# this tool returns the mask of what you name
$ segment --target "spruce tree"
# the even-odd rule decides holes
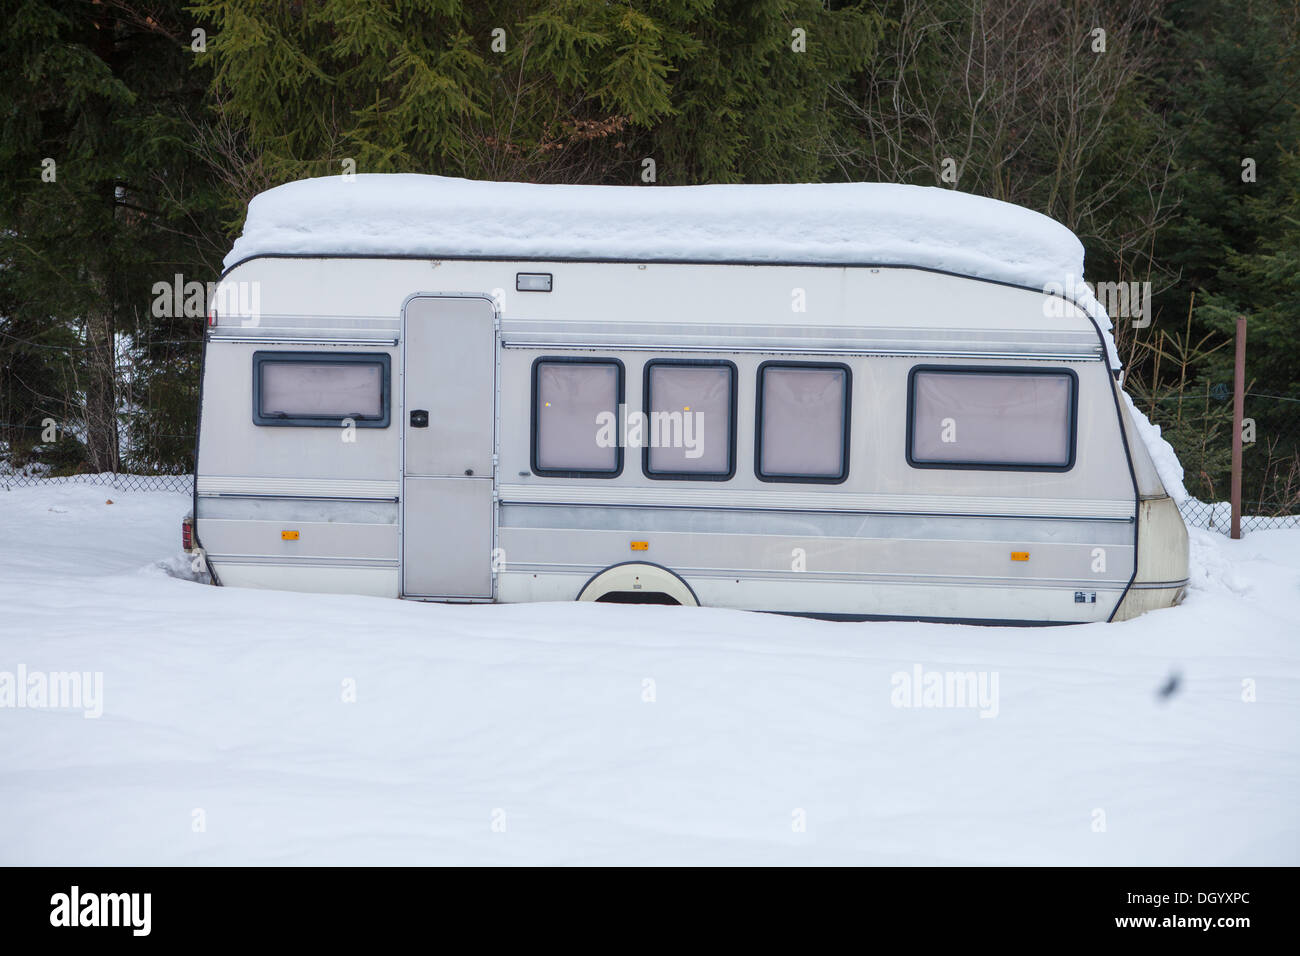
[[[45,419],[56,421],[61,459],[53,464],[99,471],[131,467],[185,467],[194,426],[197,356],[201,322],[190,317],[153,317],[151,286],[178,273],[194,278],[211,278],[225,241],[213,216],[218,202],[205,168],[191,152],[192,122],[206,96],[206,76],[195,70],[189,19],[180,2],[150,4],[148,12],[123,4],[29,1],[7,4],[0,68],[3,132],[0,136],[0,172],[8,185],[0,202],[0,393],[7,438],[19,458],[43,437]]]

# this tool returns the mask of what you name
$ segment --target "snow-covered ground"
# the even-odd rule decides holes
[[[719,610],[572,604],[472,607],[206,587],[172,576],[186,496],[70,485],[0,491],[0,680],[73,671],[102,675],[102,695],[78,708],[0,707],[0,864],[466,863],[869,863],[1300,864],[1300,530],[1254,532],[1238,542],[1193,530],[1193,587],[1184,605],[1122,624],[1029,630],[890,623],[838,624]],[[973,672],[987,696],[974,707],[898,707],[918,668],[925,675]]]

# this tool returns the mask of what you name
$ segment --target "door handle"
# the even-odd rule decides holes
[[[410,414],[410,426],[414,428],[423,428],[428,427],[429,421],[429,412],[426,410],[413,410]]]

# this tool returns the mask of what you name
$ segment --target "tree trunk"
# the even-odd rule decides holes
[[[97,309],[86,317],[86,368],[85,413],[87,458],[94,472],[117,472],[119,464],[117,397],[117,372],[114,336],[114,322],[106,283],[96,282],[103,289]]]

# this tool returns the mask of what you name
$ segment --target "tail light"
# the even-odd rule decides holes
[[[193,549],[193,517],[185,517],[182,523],[182,549],[187,552]]]

